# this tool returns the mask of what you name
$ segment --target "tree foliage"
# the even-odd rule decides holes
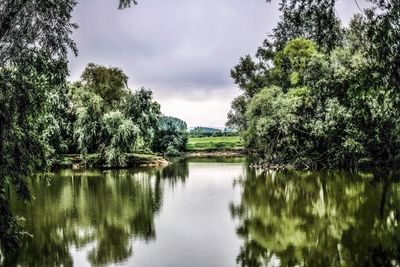
[[[72,111],[76,120],[72,122],[74,131],[74,139],[77,144],[78,152],[84,155],[92,153],[100,153],[102,159],[108,167],[122,167],[126,166],[126,153],[130,153],[140,149],[150,150],[160,115],[160,107],[158,103],[153,100],[152,92],[143,88],[134,92],[130,91],[127,87],[128,77],[118,68],[108,68],[93,64],[89,64],[82,74],[81,80],[70,85],[70,98],[71,104],[74,108]]]
[[[89,63],[85,69],[81,76],[81,81],[86,90],[91,91],[101,97],[105,106],[105,108],[109,110],[115,108],[120,104],[121,100],[127,93],[127,87],[128,77],[124,74],[122,70],[118,68],[109,68],[91,63]]]
[[[154,140],[153,148],[155,152],[156,151],[161,152],[167,155],[174,156],[179,155],[181,152],[186,150],[187,140],[188,142],[187,124],[183,121],[177,118],[166,116],[162,116],[159,121],[157,129]]]
[[[256,158],[271,164],[289,164],[310,168],[347,166],[352,167],[369,164],[390,165],[398,163],[400,159],[399,140],[400,111],[398,85],[400,71],[397,67],[398,53],[398,21],[400,6],[399,1],[374,1],[375,7],[355,16],[347,28],[341,28],[338,20],[333,12],[335,1],[298,1],[294,0],[281,2],[282,17],[272,37],[268,38],[259,49],[255,59],[248,56],[240,59],[239,65],[232,70],[232,76],[236,84],[243,89],[243,94],[232,102],[232,109],[228,115],[228,125],[240,129],[244,137],[247,149]]]
[[[336,46],[340,44],[342,37],[340,22],[336,14],[335,5],[336,0],[282,0],[280,4],[280,10],[282,13],[281,19],[274,30],[274,37],[275,45],[279,51],[285,46],[288,41],[299,37],[303,37],[312,40],[323,50],[327,52],[333,50]]]
[[[125,113],[129,117],[137,124],[141,133],[142,141],[142,146],[149,148],[151,147],[157,127],[160,115],[161,115],[159,103],[153,101],[152,91],[141,88],[133,94],[129,94],[124,104],[123,109]]]

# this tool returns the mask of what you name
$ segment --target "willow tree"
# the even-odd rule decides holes
[[[160,114],[160,105],[153,98],[152,91],[142,88],[134,92],[127,87],[128,78],[121,69],[112,67],[106,67],[90,63],[85,69],[80,80],[70,85],[70,100],[73,107],[72,112],[76,120],[72,121],[74,136],[74,140],[77,145],[77,152],[84,156],[90,153],[97,153],[101,156],[99,158],[107,167],[125,167],[127,163],[127,157],[126,153],[131,153],[139,149],[150,150],[159,118]]]

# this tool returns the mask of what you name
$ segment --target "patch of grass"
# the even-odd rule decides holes
[[[187,147],[188,151],[208,151],[231,150],[239,150],[243,148],[242,139],[238,136],[229,136],[225,137],[205,137],[193,138],[189,138]]]

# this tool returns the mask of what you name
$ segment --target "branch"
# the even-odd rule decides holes
[[[120,0],[119,9],[122,9],[131,7],[132,4],[137,5],[137,1],[135,0]]]
[[[10,7],[11,11],[5,16],[4,16],[0,25],[0,41],[10,29],[11,28],[11,24],[18,14],[24,7],[28,0],[24,0],[16,7]],[[13,4],[14,3],[10,4],[13,5]]]

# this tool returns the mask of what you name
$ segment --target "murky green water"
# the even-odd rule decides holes
[[[24,245],[17,255],[6,258],[3,264],[7,266],[87,266],[98,265],[139,266],[219,266],[399,266],[400,254],[400,177],[393,173],[301,172],[273,173],[256,173],[240,161],[227,162],[222,160],[191,160],[178,163],[163,169],[154,168],[141,170],[107,171],[79,171],[65,170],[54,176],[49,183],[39,178],[31,183],[35,200],[30,204],[12,200],[15,212],[25,218],[24,226],[29,235],[23,241]]]

